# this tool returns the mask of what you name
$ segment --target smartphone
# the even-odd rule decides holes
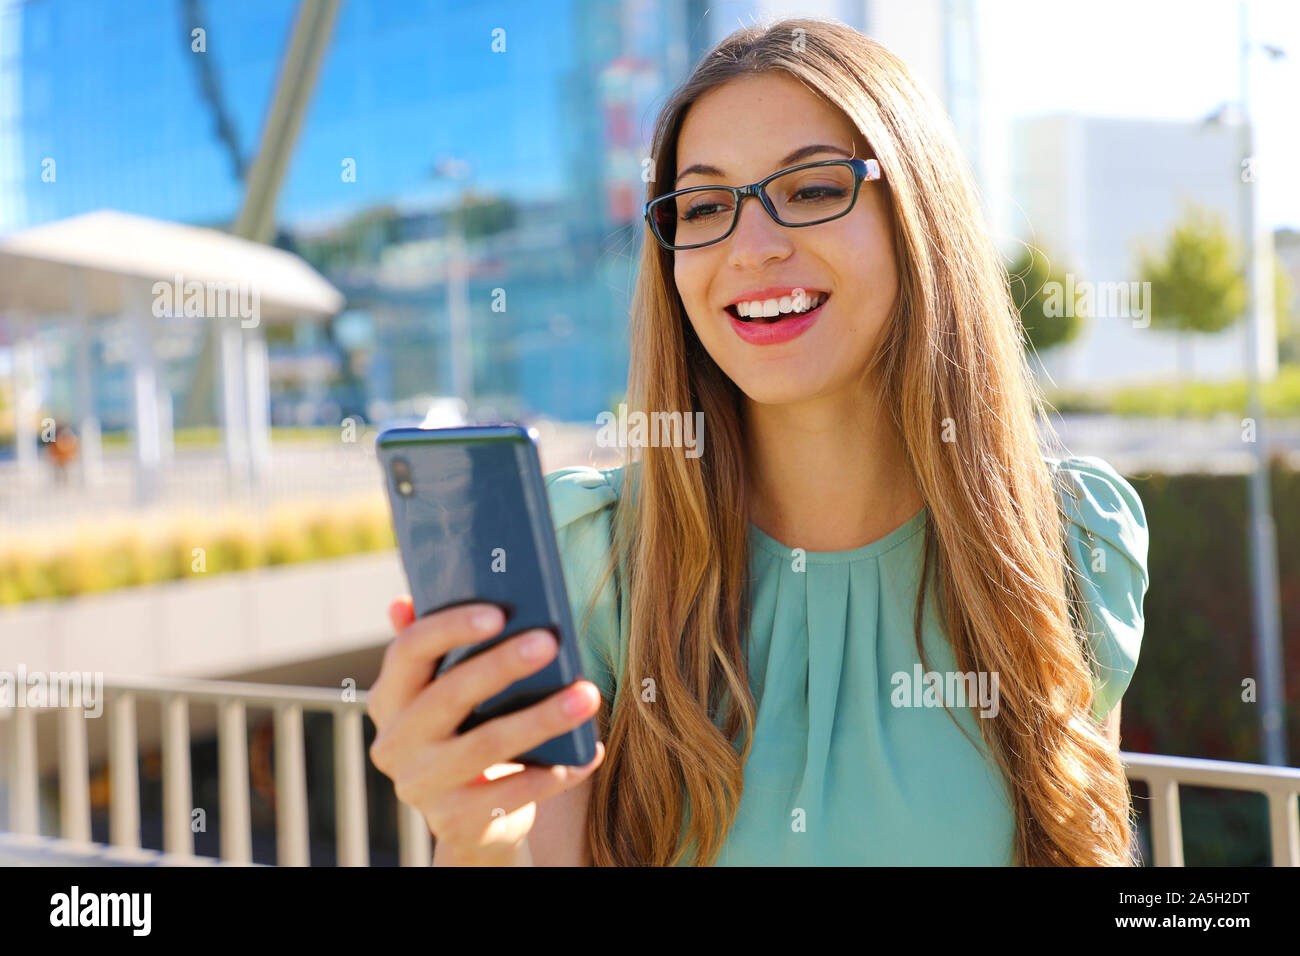
[[[376,456],[382,470],[397,539],[417,618],[465,603],[492,603],[504,610],[506,622],[501,635],[450,651],[435,664],[435,676],[517,634],[535,628],[549,629],[558,641],[558,654],[546,668],[522,679],[478,706],[456,730],[462,734],[486,721],[527,707],[582,678],[576,635],[538,453],[536,431],[514,424],[431,429],[414,427],[385,429],[376,439]],[[514,763],[583,766],[595,757],[596,731],[594,720],[515,757]]]

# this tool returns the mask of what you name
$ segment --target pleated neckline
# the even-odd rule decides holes
[[[809,551],[804,552],[806,562],[813,564],[840,564],[875,558],[911,539],[925,528],[928,509],[924,505],[915,516],[882,538],[863,546],[854,549],[827,552]],[[750,522],[749,531],[751,542],[759,548],[783,560],[790,560],[794,548],[777,541]]]

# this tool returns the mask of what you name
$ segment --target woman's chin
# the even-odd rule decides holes
[[[796,378],[784,378],[780,381],[773,381],[770,373],[767,377],[755,376],[751,379],[742,378],[736,383],[751,402],[764,405],[782,405],[797,404],[826,393],[826,382],[820,378],[804,380]]]

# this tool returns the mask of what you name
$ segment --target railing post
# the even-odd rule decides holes
[[[135,701],[134,694],[122,693],[113,696],[110,705],[109,733],[110,813],[110,842],[117,847],[140,848],[140,819],[138,785],[138,756]]]
[[[162,716],[164,849],[165,853],[194,856],[194,843],[191,816],[193,807],[188,720],[188,702],[182,694],[167,694],[162,703]]]
[[[277,866],[310,866],[308,816],[303,719],[302,707],[295,704],[277,706],[274,711],[277,848]]]
[[[1284,793],[1270,791],[1268,795],[1269,805],[1272,866],[1300,867],[1300,801],[1296,792]]]
[[[91,843],[87,733],[84,714],[72,706],[58,707],[59,744],[60,835],[62,839],[82,843]]]
[[[10,788],[10,800],[9,829],[17,834],[34,835],[39,834],[39,802],[37,756],[37,743],[35,713],[30,707],[20,706],[11,710],[10,722],[13,731],[9,770]]]
[[[1184,867],[1179,796],[1179,788],[1176,778],[1163,773],[1153,773],[1148,778],[1151,806],[1151,827],[1155,864],[1159,867]]]
[[[404,867],[429,867],[432,861],[432,838],[427,822],[417,809],[399,801],[398,806],[399,853],[399,864]]]
[[[339,866],[367,866],[369,862],[365,782],[365,761],[362,710],[354,708],[337,708],[335,712],[334,726],[335,746],[337,857]]]
[[[218,721],[220,840],[222,860],[233,863],[246,864],[252,861],[247,735],[244,702],[234,699],[224,699],[218,702]]]

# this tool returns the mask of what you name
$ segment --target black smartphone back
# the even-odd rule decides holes
[[[576,636],[534,433],[514,424],[441,429],[399,428],[384,430],[377,439],[376,451],[384,476],[397,538],[417,617],[464,603],[494,603],[504,610],[507,622],[499,637],[450,651],[436,666],[435,675],[523,631],[541,627],[554,633],[560,646],[556,658],[546,667],[479,705],[457,730],[463,733],[487,720],[527,707],[582,677]],[[543,765],[584,765],[595,757],[596,730],[593,719],[515,758],[516,762]]]

